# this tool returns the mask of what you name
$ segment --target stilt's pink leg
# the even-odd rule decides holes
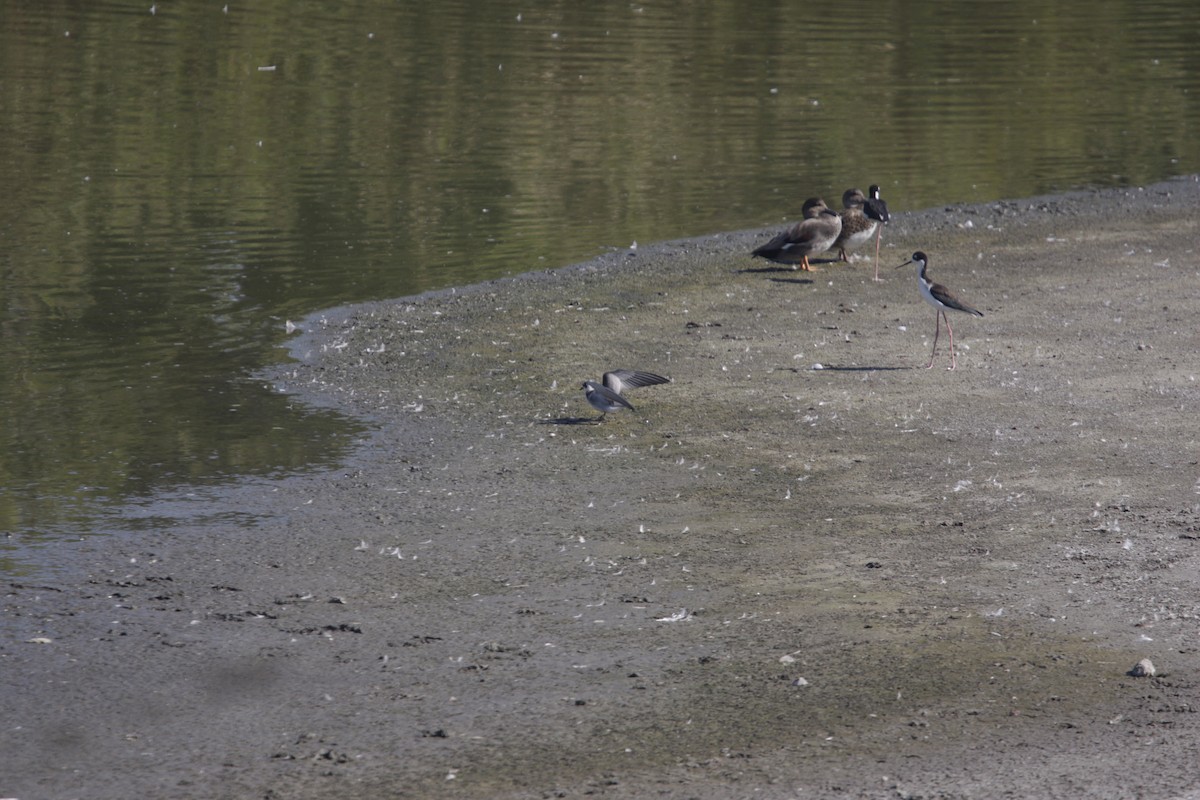
[[[877,223],[877,234],[876,245],[877,243],[875,262],[875,273],[874,280],[878,282],[880,280],[879,275],[879,260],[880,244],[882,228],[882,223]]]
[[[950,370],[954,370],[956,367],[956,358],[953,341],[952,329],[950,325],[948,317],[946,317],[950,345],[951,359],[951,363]]]
[[[933,349],[930,361],[926,368],[927,369],[932,368],[936,354],[936,347],[940,333],[940,323],[941,319],[944,315],[944,312],[938,309],[935,319],[935,339],[933,345]],[[948,320],[947,323],[949,327]]]

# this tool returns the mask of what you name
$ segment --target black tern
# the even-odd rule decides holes
[[[622,396],[622,392],[629,388],[668,383],[672,379],[649,372],[619,369],[604,373],[601,384],[591,380],[584,381],[582,385],[587,400],[592,407],[602,413],[596,422],[602,422],[608,412],[616,411],[622,408],[634,410],[632,404]]]

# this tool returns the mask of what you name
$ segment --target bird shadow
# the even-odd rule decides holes
[[[769,279],[772,282],[796,284],[811,284],[815,283],[815,280],[811,278],[793,278],[773,277]]]
[[[595,417],[561,417],[552,419],[540,419],[536,421],[537,424],[550,425],[569,425],[592,424],[599,424],[600,420]]]
[[[771,263],[769,265],[749,267],[734,270],[734,274],[752,274],[789,273],[798,272],[804,275],[804,271],[787,264]],[[813,265],[835,265],[843,263],[839,258],[810,258],[809,263]]]
[[[911,366],[879,365],[855,366],[840,366],[823,364],[818,368],[808,367],[804,368],[796,367],[778,367],[775,371],[790,371],[794,373],[827,372],[865,372],[888,371],[903,371],[915,369]]]
[[[860,366],[846,366],[822,365],[821,369],[805,370],[806,371],[820,372],[824,371],[845,372],[864,372],[887,371],[902,371],[915,369],[911,366],[882,366],[878,365]]]
[[[775,265],[759,267],[750,267],[734,270],[734,274],[751,274],[774,273],[785,273],[798,271],[787,266]]]

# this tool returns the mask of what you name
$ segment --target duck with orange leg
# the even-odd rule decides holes
[[[807,199],[803,206],[804,219],[790,228],[777,235],[765,244],[752,251],[752,256],[765,258],[773,262],[791,266],[792,270],[813,271],[808,256],[830,250],[841,232],[842,220],[835,211],[829,209],[822,198],[815,197]]]

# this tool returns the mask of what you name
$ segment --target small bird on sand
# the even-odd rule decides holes
[[[869,187],[868,194],[863,205],[863,212],[869,218],[875,220],[879,223],[876,227],[876,244],[875,273],[874,280],[879,282],[879,255],[880,243],[883,226],[889,222],[890,217],[886,202],[880,197],[880,187],[874,184]]]
[[[838,213],[841,219],[841,232],[832,246],[839,250],[839,261],[849,261],[847,251],[858,247],[867,242],[874,236],[878,221],[866,215],[864,207],[867,198],[858,188],[846,189],[843,195],[843,210]]]
[[[804,271],[813,271],[808,259],[809,255],[824,252],[831,248],[841,232],[842,221],[836,212],[828,208],[824,200],[820,198],[809,198],[803,205],[804,219],[789,229],[775,236],[768,242],[752,251],[752,256],[762,257],[777,263],[791,265],[793,270],[798,267]]]
[[[595,422],[602,422],[608,412],[624,409],[635,410],[633,406],[622,396],[622,392],[629,388],[668,383],[671,379],[654,373],[622,369],[605,372],[601,384],[589,379],[582,384],[588,403],[602,414]]]
[[[923,251],[913,252],[911,259],[896,267],[897,269],[916,263],[918,284],[922,297],[937,311],[935,335],[930,361],[926,368],[932,368],[934,361],[941,320],[945,318],[950,339],[951,370],[956,369],[956,360],[953,342],[953,332],[945,312],[948,308],[981,317],[982,313],[964,302],[944,286],[934,282],[927,277],[928,258]]]

